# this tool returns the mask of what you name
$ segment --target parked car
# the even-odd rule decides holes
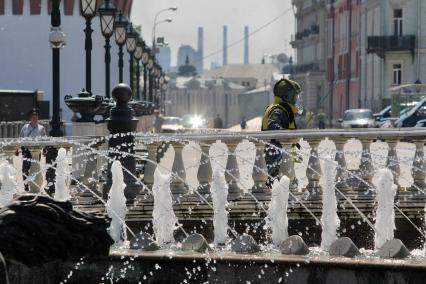
[[[376,123],[371,109],[350,109],[345,111],[343,118],[338,120],[341,124],[343,128],[371,128],[376,127]]]
[[[395,127],[414,127],[417,123],[417,122],[421,120],[426,119],[426,98],[424,98],[408,111],[402,115],[401,115],[399,119],[395,121]]]
[[[415,127],[426,127],[426,119],[422,119],[424,120],[420,120],[416,123]]]
[[[164,119],[161,129],[161,132],[164,133],[172,133],[179,132],[183,130],[183,127],[182,118],[178,117],[163,117]]]
[[[401,104],[401,110],[398,115],[394,116],[392,115],[391,111],[392,107],[391,105],[386,107],[379,112],[375,114],[374,115],[376,122],[376,126],[380,128],[386,128],[393,127],[393,123],[400,117],[405,113],[409,111],[415,104],[410,106]]]

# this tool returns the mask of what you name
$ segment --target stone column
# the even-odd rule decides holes
[[[347,140],[346,138],[342,137],[338,137],[333,139],[333,141],[336,147],[336,153],[335,160],[338,164],[336,178],[336,187],[340,190],[347,190],[348,188],[347,180],[348,178],[348,173],[346,165],[346,162],[344,154],[344,145],[346,144]]]
[[[264,147],[265,147],[263,143],[258,142],[254,142],[256,149],[256,154],[255,161],[252,173],[252,177],[254,181],[254,185],[252,189],[252,193],[256,195],[270,195],[272,190],[265,186],[265,183],[267,179],[267,169],[265,160]]]
[[[370,147],[372,140],[371,138],[361,138],[360,141],[362,145],[362,151],[360,164],[359,169],[359,174],[365,183],[361,182],[359,188],[359,189],[364,190],[368,190],[366,189],[371,188],[372,179],[374,175],[374,169],[373,165],[370,151]]]
[[[156,169],[157,165],[156,163],[157,159],[157,154],[158,142],[154,142],[147,145],[146,146],[148,151],[148,155],[147,160],[144,167],[144,176],[143,181],[144,185],[150,189],[152,189],[152,188],[154,181],[154,173]]]
[[[175,141],[171,142],[175,152],[175,154],[172,168],[173,178],[171,185],[171,190],[173,194],[177,194],[180,195],[184,194],[188,192],[188,189],[186,183],[186,174],[182,156],[182,152],[183,148],[185,145],[183,143],[179,142],[173,142]]]
[[[240,176],[237,161],[235,154],[235,150],[239,143],[238,141],[232,141],[228,140],[224,141],[228,148],[228,155],[225,174],[225,179],[228,184],[228,200],[232,200],[241,198],[242,190],[239,188],[238,183]]]
[[[308,161],[308,166],[306,171],[306,175],[308,180],[307,190],[309,191],[311,198],[316,197],[320,194],[320,188],[319,181],[321,177],[322,173],[320,162],[318,155],[318,146],[322,139],[307,139],[308,142],[311,148],[311,152],[310,157]]]
[[[279,142],[283,145],[282,159],[280,167],[280,176],[286,175],[289,178],[290,182],[290,189],[293,190],[297,190],[298,186],[298,181],[295,174],[294,163],[294,158],[296,158],[292,156],[293,146],[297,142],[290,140],[284,140]]]
[[[414,142],[416,146],[416,150],[413,162],[413,164],[411,172],[414,180],[413,185],[410,190],[417,193],[421,193],[418,188],[422,190],[426,189],[425,178],[426,178],[425,171],[424,150],[424,148],[425,140],[416,138],[413,142]]]
[[[211,143],[212,142],[204,142],[200,144],[202,155],[201,153],[200,163],[197,174],[197,176],[199,183],[198,192],[201,194],[210,194],[210,184],[212,180],[212,169],[209,155],[209,151]]]
[[[386,139],[387,145],[388,143],[389,149],[386,164],[387,168],[391,170],[394,177],[394,182],[397,186],[398,184],[398,180],[400,173],[400,168],[396,150],[397,143],[400,142],[396,139]]]

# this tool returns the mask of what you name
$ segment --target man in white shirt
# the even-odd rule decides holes
[[[21,138],[29,137],[32,138],[43,136],[46,136],[46,132],[44,126],[38,124],[39,116],[39,110],[35,108],[29,111],[28,114],[30,121],[29,123],[24,125],[21,130],[20,135]]]
[[[21,138],[34,138],[42,136],[46,136],[46,132],[44,126],[38,124],[39,116],[39,110],[33,107],[28,113],[29,118],[30,122],[24,125],[21,130],[20,135]],[[31,164],[32,155],[29,149],[25,147],[21,147],[22,155],[24,159],[22,168],[24,176],[24,182],[29,175]],[[28,191],[29,189],[28,183],[25,183],[25,190]]]

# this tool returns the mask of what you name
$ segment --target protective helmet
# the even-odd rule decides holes
[[[298,96],[301,92],[301,88],[299,84],[295,81],[284,78],[283,78],[276,83],[273,90],[275,96],[280,98],[284,101],[293,105],[296,104],[296,103]]]

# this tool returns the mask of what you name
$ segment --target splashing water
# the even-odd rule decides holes
[[[289,193],[289,188],[290,182],[288,176],[284,176],[278,181],[277,179],[274,183],[272,187],[272,191],[271,200],[269,204],[268,212],[268,216],[266,218],[266,227],[272,229],[272,241],[275,246],[279,246],[288,236],[288,223],[287,212]]]
[[[16,189],[17,185],[16,178],[16,172],[13,166],[10,165],[7,161],[3,161],[0,165],[0,179],[1,183],[0,198],[0,207],[2,207],[8,204],[13,198],[14,194],[16,194]]]
[[[228,239],[227,231],[228,229],[228,213],[226,209],[228,204],[227,200],[228,194],[228,186],[225,179],[224,172],[216,169],[213,174],[211,186],[211,192],[213,204],[214,212],[213,220],[214,232],[214,244],[225,244]]]
[[[126,204],[126,198],[124,194],[124,190],[127,185],[123,182],[124,178],[121,163],[118,161],[114,161],[111,167],[112,179],[112,183],[110,191],[108,195],[108,200],[106,205],[106,209],[108,216],[112,219],[111,224],[108,230],[110,235],[117,245],[127,241],[127,235],[124,222],[126,215],[128,211]]]
[[[71,196],[69,190],[70,180],[70,176],[71,172],[68,163],[66,155],[66,151],[64,148],[60,148],[56,160],[56,169],[55,190],[54,199],[60,201],[67,201],[71,199]]]
[[[374,178],[374,185],[375,185],[377,194],[376,195],[377,206],[375,227],[376,231],[375,236],[375,248],[379,249],[385,242],[394,238],[394,230],[396,229],[395,222],[394,198],[396,193],[397,187],[394,183],[392,172],[388,169],[382,169],[377,172]]]
[[[173,234],[176,227],[177,219],[174,213],[173,208],[173,203],[172,196],[170,188],[171,179],[171,175],[169,174],[166,175],[161,173],[157,167],[154,174],[154,182],[152,190],[154,199],[153,218],[153,226],[155,238],[159,245],[163,245],[173,243],[175,242]]]
[[[335,192],[335,179],[337,172],[337,163],[330,158],[332,157],[328,157],[324,159],[324,173],[320,180],[320,184],[323,192],[322,197],[322,203],[323,205],[321,221],[322,225],[321,244],[321,249],[325,251],[329,250],[331,245],[337,238],[337,231],[340,225],[340,220],[337,214],[337,204]]]
[[[20,154],[18,156],[14,155],[12,159],[12,162],[16,172],[17,192],[18,193],[20,194],[25,193],[25,188],[23,180],[23,174],[22,170],[23,166],[23,160],[22,153],[18,153]]]

